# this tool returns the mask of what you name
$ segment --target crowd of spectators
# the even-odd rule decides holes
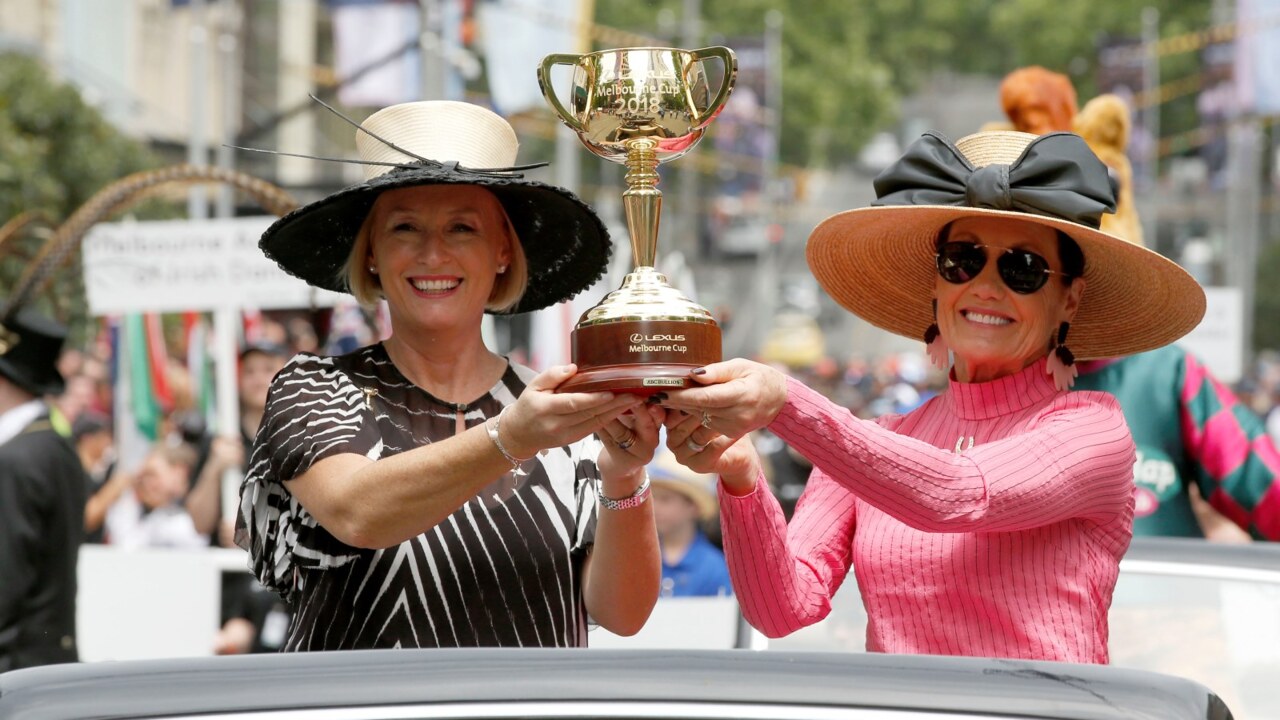
[[[183,363],[172,358],[168,367],[173,395],[157,436],[139,467],[125,468],[117,463],[113,407],[112,362],[109,345],[102,341],[65,352],[58,365],[67,380],[65,393],[53,402],[71,428],[72,440],[91,481],[84,519],[87,541],[132,548],[232,548],[233,518],[223,513],[224,482],[238,482],[262,412],[270,379],[296,351],[332,354],[368,343],[376,319],[350,314],[333,318],[324,334],[305,318],[258,318],[248,326],[237,360],[241,426],[231,433],[213,433],[196,407],[191,375]],[[909,412],[945,388],[947,377],[929,366],[924,353],[905,352],[875,357],[856,356],[841,363],[827,357],[804,367],[782,368],[861,418]],[[245,573],[227,573],[222,601],[222,629],[211,642],[219,654],[276,650],[289,619],[285,605]],[[766,475],[789,518],[810,474],[811,463],[765,429],[753,437],[766,466]],[[1263,352],[1247,376],[1233,387],[1243,406],[1264,420],[1273,441],[1280,442],[1280,354]],[[721,535],[711,486],[697,497],[685,487],[685,503],[667,504],[696,530],[678,530],[682,549],[690,538],[699,538],[718,553]],[[714,594],[733,594],[720,580],[723,560],[717,554],[704,564]],[[667,571],[679,577],[684,549],[666,553]],[[183,357],[184,348],[172,347],[170,358]],[[678,579],[681,587],[693,587],[697,579]],[[669,595],[680,594],[669,577]]]

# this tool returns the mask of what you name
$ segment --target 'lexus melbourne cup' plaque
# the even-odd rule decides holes
[[[553,54],[544,59],[538,71],[541,90],[554,111],[593,154],[627,166],[623,202],[635,265],[620,287],[583,315],[572,332],[572,353],[579,372],[559,389],[567,391],[610,390],[643,394],[690,385],[689,370],[721,360],[721,332],[710,312],[675,290],[654,267],[662,200],[657,165],[682,156],[697,143],[730,94],[736,77],[736,57],[727,47],[714,47],[691,51],[669,48],[625,48],[580,55]],[[562,103],[549,82],[552,67],[565,64],[574,67],[570,101]],[[714,58],[723,63],[723,81],[713,94],[701,63]]]

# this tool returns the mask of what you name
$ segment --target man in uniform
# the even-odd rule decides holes
[[[65,328],[25,307],[0,323],[0,672],[39,665],[78,661],[76,630],[77,555],[82,538],[87,476],[68,437],[70,430],[44,399],[60,393],[65,385],[55,365],[65,337]]]

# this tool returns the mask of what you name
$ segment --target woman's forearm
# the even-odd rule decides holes
[[[118,472],[111,476],[96,493],[89,497],[85,507],[84,524],[85,532],[89,533],[98,531],[102,527],[109,509],[121,496],[131,483],[132,478],[128,473]]]
[[[651,499],[636,507],[620,510],[611,510],[600,506],[593,549],[584,568],[584,596],[588,612],[599,625],[618,635],[629,636],[639,631],[647,620],[658,597],[661,580],[661,562],[654,521],[653,503]],[[642,475],[637,473],[633,485],[638,486]]]
[[[349,546],[375,549],[391,547],[425,532],[444,520],[490,483],[513,468],[490,438],[484,425],[471,428],[456,436],[375,461],[353,454],[336,455],[318,462],[300,476],[284,484],[327,531]]]

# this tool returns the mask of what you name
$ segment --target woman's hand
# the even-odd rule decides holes
[[[615,395],[610,392],[571,393],[556,393],[555,389],[576,373],[576,366],[571,364],[551,368],[536,376],[517,400],[506,410],[499,428],[506,450],[517,458],[530,458],[543,449],[567,445],[601,429],[627,410],[640,406],[644,400],[638,396],[629,394]]]
[[[785,375],[766,365],[742,359],[734,359],[709,365],[692,375],[692,379],[704,386],[669,392],[662,405],[670,410],[681,410],[692,416],[702,427],[735,440],[771,423],[785,403],[787,391]],[[709,442],[710,438],[700,433],[696,442]]]
[[[728,490],[735,495],[746,495],[753,491],[760,473],[761,462],[749,436],[742,436],[736,440],[704,427],[699,415],[691,415],[681,411],[673,411],[666,414],[667,444],[679,462],[697,473],[719,475]]]
[[[610,421],[598,434],[605,447],[598,460],[605,494],[610,497],[626,496],[634,491],[638,484],[638,472],[651,461],[660,439],[659,431],[666,417],[666,410],[655,404],[645,404]]]

